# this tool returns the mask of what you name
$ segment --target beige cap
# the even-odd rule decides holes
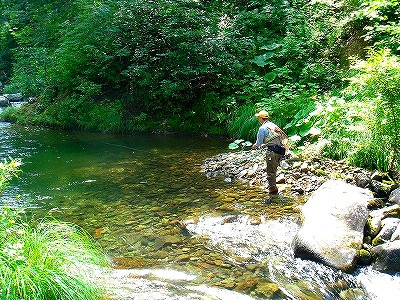
[[[264,119],[268,118],[269,116],[268,112],[264,110],[262,110],[255,114],[256,117],[260,117]]]

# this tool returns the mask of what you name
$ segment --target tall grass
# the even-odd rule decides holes
[[[400,74],[400,61],[396,55],[392,55],[388,49],[379,51],[370,51],[368,59],[364,60],[354,60],[352,67],[357,73],[351,78],[349,78],[350,86],[346,91],[348,95],[352,96],[361,97],[364,105],[369,107],[368,118],[365,118],[365,122],[369,135],[364,141],[358,155],[354,155],[353,159],[358,165],[358,161],[365,161],[366,155],[370,163],[370,167],[374,167],[386,171],[395,171],[400,165]]]
[[[256,112],[256,107],[253,105],[242,105],[238,110],[233,113],[231,122],[228,125],[228,130],[231,137],[244,139],[249,141],[255,140],[257,132],[259,125],[258,120],[254,116]]]
[[[105,265],[106,261],[105,257],[87,233],[73,225],[52,220],[42,220],[34,225],[25,222],[20,213],[8,208],[0,208],[0,291],[1,299],[20,300],[40,300],[61,299],[76,300],[99,299],[105,292],[90,279],[93,274],[87,266],[100,265]]]
[[[13,106],[9,106],[5,108],[0,112],[0,120],[3,121],[16,121],[16,113],[18,109],[19,108],[17,108]]]

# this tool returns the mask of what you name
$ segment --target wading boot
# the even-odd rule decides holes
[[[270,187],[269,190],[269,194],[278,194],[278,189],[275,185],[274,187]]]

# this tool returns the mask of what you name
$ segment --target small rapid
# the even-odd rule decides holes
[[[295,258],[292,249],[292,243],[298,228],[297,220],[290,217],[273,220],[263,220],[257,225],[252,224],[248,216],[241,215],[230,218],[203,217],[196,223],[188,221],[187,228],[195,236],[208,236],[207,246],[223,253],[237,264],[256,264],[260,275],[267,278],[278,285],[280,289],[288,299],[397,299],[400,292],[400,276],[392,276],[375,271],[368,267],[358,268],[354,274],[348,274],[312,261]]]

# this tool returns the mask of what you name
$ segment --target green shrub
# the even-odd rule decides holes
[[[4,190],[7,186],[8,183],[12,178],[17,176],[20,171],[19,169],[20,163],[18,160],[12,160],[8,161],[0,162],[0,192]]]
[[[400,105],[398,100],[400,96],[400,63],[397,57],[386,50],[376,52],[371,50],[368,60],[354,60],[352,66],[353,77],[349,78],[350,85],[340,93],[325,94],[314,98],[315,110],[310,110],[313,106],[304,101],[304,105],[297,108],[298,112],[285,127],[291,137],[296,137],[298,146],[323,139],[327,141],[323,149],[324,154],[330,158],[339,160],[345,159],[351,164],[363,167],[385,171],[395,170],[399,166],[400,158]]]
[[[299,109],[293,120],[284,127],[287,131],[292,140],[296,142],[296,146],[301,148],[305,145],[317,142],[322,145],[321,152],[329,158],[340,160],[348,158],[348,156],[355,152],[359,143],[365,138],[365,121],[368,117],[368,108],[362,102],[356,101],[347,101],[342,97],[326,94],[325,95],[313,97],[311,102],[304,101],[305,105]]]

